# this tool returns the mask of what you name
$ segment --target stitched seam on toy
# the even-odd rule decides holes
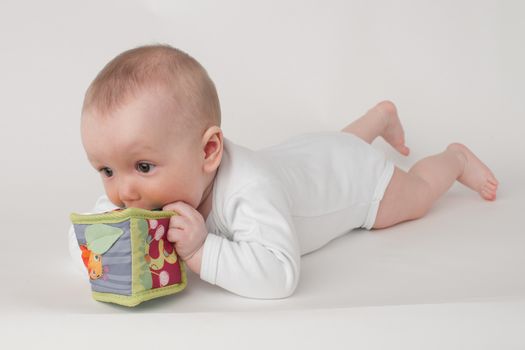
[[[181,287],[186,286],[186,283],[181,282],[181,283],[171,285],[164,287],[152,289],[136,293],[137,294],[127,295],[123,295],[114,293],[98,292],[94,291],[95,293],[111,295],[111,297],[119,299],[126,299],[135,298],[141,296],[146,296],[146,295],[159,293],[162,291],[166,291],[172,289],[176,289]]]
[[[74,213],[70,214],[70,218],[73,223],[78,224],[108,223],[117,223],[122,222],[132,217],[144,219],[155,219],[168,218],[174,215],[178,215],[178,213],[171,211],[158,212],[135,208],[131,208],[121,211],[109,212],[94,214],[80,214]]]

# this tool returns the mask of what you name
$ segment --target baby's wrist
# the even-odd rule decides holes
[[[189,269],[193,272],[199,275],[200,275],[201,266],[202,256],[204,245],[204,243],[199,249],[186,259],[184,259],[185,262]]]

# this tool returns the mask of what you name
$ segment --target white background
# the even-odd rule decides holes
[[[275,338],[290,346],[296,341],[304,347],[333,344],[381,346],[397,343],[417,347],[477,347],[505,344],[507,348],[525,344],[519,333],[525,323],[525,241],[522,228],[525,168],[525,126],[523,108],[525,93],[525,3],[520,1],[302,1],[294,0],[152,1],[12,1],[0,1],[0,149],[3,168],[0,179],[2,230],[0,237],[0,321],[12,325],[25,324],[53,344],[53,328],[89,329],[89,315],[129,314],[124,329],[137,327],[131,314],[141,313],[145,320],[156,320],[155,314],[162,313],[166,323],[173,314],[185,345],[213,345],[232,329],[243,330],[237,338],[222,338],[223,344],[249,344],[258,331],[247,326],[249,320],[276,333]],[[456,184],[425,219],[393,227],[379,234],[360,232],[342,238],[303,258],[303,278],[295,295],[288,300],[254,301],[237,297],[206,284],[191,275],[188,289],[182,294],[129,310],[91,301],[86,281],[73,274],[67,254],[68,213],[90,210],[103,189],[98,176],[85,159],[79,136],[79,115],[84,92],[99,70],[118,53],[137,46],[165,42],[189,53],[203,65],[216,84],[221,102],[224,136],[253,149],[269,146],[301,132],[341,129],[379,101],[389,99],[396,102],[412,154],[407,158],[399,156],[380,139],[373,144],[406,170],[420,158],[443,150],[450,142],[464,142],[491,167],[501,183],[497,202],[489,203]],[[208,326],[199,338],[202,322],[215,322],[216,327]],[[17,331],[0,330],[20,341]],[[315,343],[308,334],[315,331],[321,335]],[[58,316],[56,323],[42,321],[53,315]],[[270,346],[269,340],[258,339],[259,346]],[[282,332],[293,325],[295,332]],[[112,333],[102,333],[109,342]],[[306,316],[315,314],[319,323]],[[345,334],[346,325],[355,332]]]

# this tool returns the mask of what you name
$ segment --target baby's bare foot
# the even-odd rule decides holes
[[[490,169],[469,149],[465,145],[458,143],[452,143],[447,148],[447,150],[454,150],[465,162],[465,166],[462,175],[459,176],[457,180],[466,186],[479,193],[482,198],[492,201],[496,199],[496,194],[499,183]]]
[[[386,119],[387,123],[385,129],[381,135],[384,139],[387,142],[400,153],[406,156],[408,155],[410,151],[408,147],[406,147],[405,142],[404,131],[397,113],[397,109],[393,103],[389,101],[383,101],[376,105],[375,107],[382,116]]]

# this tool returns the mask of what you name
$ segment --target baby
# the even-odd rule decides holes
[[[364,115],[339,131],[303,134],[277,145],[256,151],[237,145],[223,136],[219,100],[214,84],[203,67],[188,54],[166,45],[153,45],[135,48],[120,54],[105,66],[88,88],[82,109],[81,124],[82,141],[89,162],[100,173],[106,193],[96,203],[94,212],[131,207],[170,210],[181,214],[171,218],[167,237],[188,267],[202,279],[241,296],[256,298],[282,298],[292,295],[297,285],[300,272],[300,256],[317,249],[334,239],[356,228],[379,229],[423,217],[437,199],[447,191],[456,180],[475,191],[485,200],[495,200],[498,182],[492,172],[464,144],[452,143],[441,153],[420,160],[406,173],[370,145],[379,135],[404,156],[410,154],[404,140],[404,133],[394,105],[389,100],[377,104]],[[74,258],[82,264],[74,233],[70,230]]]

